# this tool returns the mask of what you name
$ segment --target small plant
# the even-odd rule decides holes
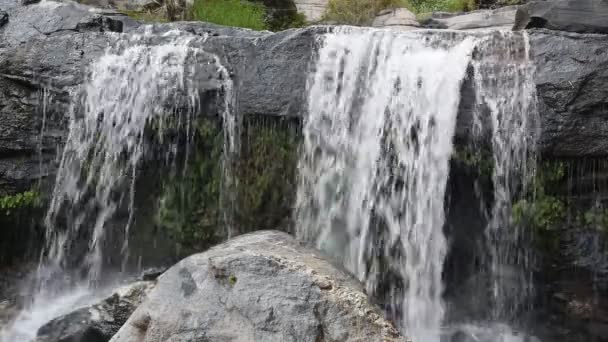
[[[263,6],[245,1],[237,0],[195,0],[192,9],[192,19],[212,23],[220,25],[231,26],[246,28],[257,30],[266,30],[267,28],[265,21],[266,12]]]
[[[0,210],[3,210],[6,216],[10,216],[11,212],[17,209],[27,207],[35,207],[39,205],[40,201],[40,197],[38,193],[32,190],[27,191],[13,195],[3,196],[5,197],[0,197]]]
[[[228,279],[229,283],[232,287],[236,285],[237,279],[235,275],[230,275]]]

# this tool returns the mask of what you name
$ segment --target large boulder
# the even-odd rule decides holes
[[[416,16],[406,8],[397,8],[393,9],[382,10],[374,20],[372,26],[377,27],[383,27],[395,29],[407,30],[411,30],[419,28],[420,24],[416,21]]]
[[[514,30],[536,28],[545,28],[555,30],[583,33],[608,33],[608,1],[602,0],[555,0],[551,1],[537,1],[529,3],[519,8],[517,12]]]
[[[518,6],[508,6],[493,10],[478,10],[465,13],[455,13],[439,12],[433,13],[421,23],[424,27],[440,29],[462,30],[483,29],[487,29],[491,28],[498,29],[510,29],[514,24]]]
[[[294,0],[296,6],[298,11],[306,17],[307,21],[314,22],[320,21],[325,13],[329,0]]]
[[[154,287],[155,281],[140,281],[117,289],[108,297],[96,304],[82,308],[52,320],[39,329],[36,342],[107,342],[121,327]]]
[[[539,110],[542,123],[541,150],[546,156],[557,157],[601,157],[607,155],[608,147],[608,69],[608,35],[580,34],[543,30],[537,30],[530,33],[531,57],[536,67],[536,83],[539,102]]]
[[[169,342],[212,341],[296,341],[307,342],[330,341],[402,341],[401,337],[391,324],[383,318],[383,313],[369,301],[360,283],[346,272],[335,266],[317,251],[302,246],[287,234],[274,231],[263,231],[241,236],[213,248],[204,253],[191,256],[171,268],[158,279],[158,284],[145,301],[134,313],[111,341],[116,342]]]

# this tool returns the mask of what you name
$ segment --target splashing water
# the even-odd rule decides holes
[[[192,46],[205,43],[203,39],[172,30],[160,36],[147,33],[127,39],[119,35],[116,44],[90,66],[88,79],[81,89],[74,90],[69,133],[63,152],[49,208],[45,219],[46,233],[46,244],[37,273],[38,285],[31,304],[23,310],[11,327],[0,334],[0,340],[15,342],[33,340],[40,326],[53,318],[90,303],[109,281],[105,272],[108,254],[122,254],[124,262],[128,256],[129,230],[134,222],[135,202],[135,184],[145,151],[145,132],[152,127],[167,152],[166,160],[171,160],[178,152],[178,141],[163,141],[165,128],[174,128],[186,134],[186,141],[191,139],[192,120],[198,112],[200,85],[193,82],[215,82],[207,75],[196,75],[195,66],[203,65],[215,66],[214,75],[221,75],[221,84],[210,85],[211,90],[221,88],[229,98],[232,89],[226,69],[220,65],[218,58]],[[226,99],[224,122],[228,134],[234,132],[234,120],[231,113],[230,99]],[[227,136],[226,141],[228,151],[234,151],[234,138]]]
[[[442,272],[447,246],[444,234],[444,202],[462,85],[472,63],[475,73],[485,75],[488,65],[499,69],[490,81],[481,76],[474,82],[481,100],[499,109],[492,111],[493,124],[497,125],[492,142],[496,154],[511,149],[523,149],[527,124],[520,122],[531,105],[518,102],[529,95],[530,79],[516,79],[507,84],[495,80],[527,70],[528,65],[514,67],[521,59],[503,67],[496,60],[483,57],[473,61],[474,51],[488,49],[498,57],[503,47],[487,44],[495,39],[492,33],[466,33],[422,31],[408,32],[347,28],[338,28],[323,37],[316,68],[309,82],[308,116],[305,123],[303,152],[300,162],[300,182],[297,199],[296,222],[298,236],[343,261],[345,266],[365,282],[369,293],[380,299],[408,337],[415,341],[431,342],[440,340],[444,308],[442,301]],[[521,167],[514,161],[519,154],[513,152],[511,157],[496,156],[497,170],[494,180],[503,190],[504,173]],[[500,196],[493,216],[508,210]],[[509,44],[520,47],[520,41],[505,33],[503,39]],[[518,129],[513,135],[506,136],[505,129]],[[500,86],[511,86],[515,89],[500,92]],[[505,99],[512,100],[512,106],[502,105]],[[519,110],[512,117],[508,110]]]
[[[122,252],[127,253],[129,230],[133,222],[135,181],[144,146],[144,130],[151,120],[159,118],[159,132],[162,132],[166,120],[173,119],[172,114],[177,113],[178,126],[184,122],[187,130],[197,102],[197,94],[187,83],[185,64],[186,58],[195,51],[187,46],[191,39],[182,37],[168,44],[156,46],[136,45],[128,47],[120,54],[107,53],[91,66],[89,82],[84,86],[82,100],[74,106],[74,115],[83,115],[72,119],[51,202],[45,221],[47,248],[46,257],[52,268],[63,269],[70,258],[84,252],[75,250],[75,242],[81,230],[90,231],[88,248],[85,252],[84,267],[88,272],[87,278],[93,283],[98,281],[103,265],[104,237],[118,212],[124,208],[127,215],[118,225],[124,242]],[[180,111],[181,106],[189,109],[185,114]],[[179,92],[187,92],[185,97]]]

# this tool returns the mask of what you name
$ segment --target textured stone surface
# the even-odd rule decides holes
[[[0,0],[0,7],[10,18],[0,29],[0,195],[26,190],[38,179],[53,175],[57,150],[65,136],[71,98],[69,91],[83,82],[88,65],[102,54],[107,47],[133,33],[144,33],[144,27],[127,17],[73,3],[44,2],[22,7],[16,0]],[[532,57],[537,67],[537,81],[543,121],[543,151],[552,155],[607,155],[608,129],[604,115],[607,104],[606,67],[608,56],[605,50],[607,36],[570,34],[543,30],[531,32]],[[217,55],[229,71],[237,98],[237,109],[240,115],[266,115],[302,117],[306,115],[306,83],[311,64],[315,57],[319,35],[332,28],[316,27],[272,33],[229,28],[202,23],[156,24],[150,31],[160,36],[169,30],[180,30],[184,35],[209,36],[205,42],[197,41],[204,50]],[[107,34],[107,31],[123,31],[125,35]],[[162,42],[160,38],[149,43],[156,44]],[[214,115],[213,109],[205,114]]]
[[[546,30],[532,31],[530,35],[531,53],[536,65],[536,81],[539,100],[539,109],[542,120],[542,150],[544,154],[554,156],[580,157],[589,156],[607,156],[608,149],[608,36],[602,35],[565,33]]]
[[[116,342],[148,342],[235,341],[285,342],[294,341],[308,342],[329,341],[402,341],[391,324],[386,321],[379,310],[369,303],[360,284],[348,274],[332,265],[327,259],[314,250],[300,246],[292,237],[284,233],[272,231],[263,231],[241,236],[215,247],[204,253],[191,256],[177,264],[160,277],[157,285],[148,298],[134,313],[111,341]]]
[[[329,0],[294,0],[299,13],[300,12],[306,17],[307,21],[316,22],[320,20],[324,14],[328,4]]]
[[[459,30],[472,29],[486,29],[490,28],[505,29],[510,29],[514,25],[517,6],[508,6],[493,10],[481,10],[473,11],[461,14],[457,14],[440,12],[434,13],[427,19],[422,22],[422,26],[430,28]]]
[[[392,9],[381,11],[378,15],[374,20],[372,26],[377,27],[383,27],[406,30],[417,29],[420,25],[417,21],[415,15],[406,8],[395,8],[397,9]]]
[[[73,312],[55,319],[46,324],[39,329],[36,342],[107,342],[121,327],[154,287],[155,282],[137,282],[115,290],[110,296],[98,303],[90,306],[79,309]]]
[[[522,6],[518,11],[514,29],[544,28],[571,32],[584,33],[608,33],[608,1],[602,0],[554,0],[552,1],[535,1]]]

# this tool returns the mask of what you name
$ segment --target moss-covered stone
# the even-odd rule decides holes
[[[156,223],[161,230],[169,232],[170,237],[175,240],[181,255],[205,249],[219,242],[228,236],[228,223],[233,235],[239,234],[259,229],[278,228],[287,229],[295,196],[295,180],[298,154],[297,149],[299,138],[299,124],[285,119],[257,117],[246,117],[241,125],[240,149],[232,161],[224,161],[224,138],[221,119],[205,117],[199,120],[190,150],[187,165],[184,170],[164,177],[158,207]],[[231,170],[234,185],[228,188],[225,181],[226,170]],[[225,194],[231,191],[235,194]]]
[[[9,265],[18,262],[30,260],[36,252],[41,241],[43,228],[42,230],[41,220],[43,216],[43,203],[38,189],[33,189],[10,195],[0,196],[0,265]]]

